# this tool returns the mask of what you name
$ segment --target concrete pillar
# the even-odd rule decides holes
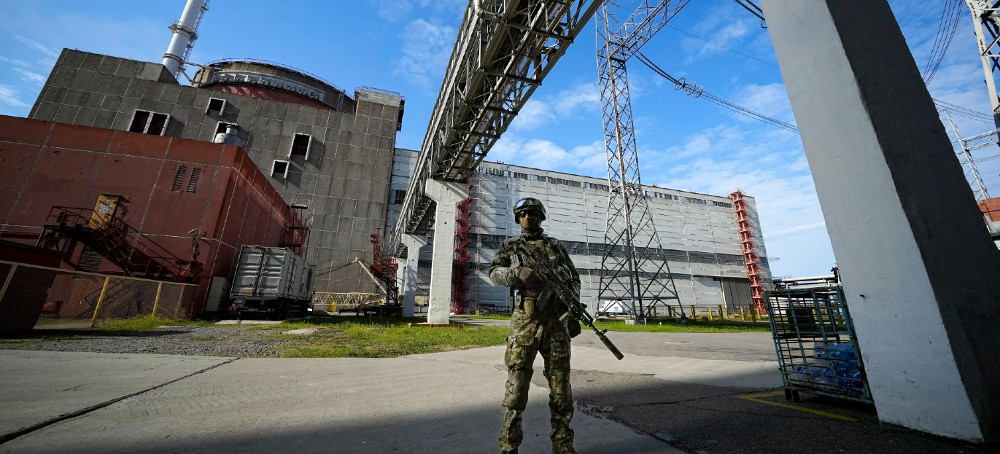
[[[427,244],[426,236],[420,235],[403,234],[401,238],[402,244],[406,246],[407,250],[405,265],[401,267],[404,274],[403,279],[404,283],[403,306],[403,317],[412,317],[414,313],[418,269],[419,253],[421,247]]]
[[[881,420],[930,433],[972,441],[1000,439],[1000,285],[1000,254],[990,241],[972,193],[899,28],[885,0],[761,0],[764,13],[808,159],[853,318],[873,398]]]
[[[429,295],[428,318],[427,323],[436,324],[449,324],[454,252],[454,244],[456,229],[455,223],[457,209],[456,204],[469,197],[469,189],[466,183],[446,182],[428,179],[425,185],[425,193],[436,202],[432,264]]]

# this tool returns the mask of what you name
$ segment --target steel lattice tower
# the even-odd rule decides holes
[[[1000,129],[1000,100],[996,86],[996,73],[1000,66],[1000,12],[1000,1],[990,0],[965,0],[972,17],[977,43],[985,74],[985,79],[988,91],[993,115],[996,126]]]
[[[688,0],[652,2],[645,0],[623,24],[618,21],[615,2],[608,0],[597,11],[597,61],[602,107],[602,117],[610,186],[605,241],[599,291],[600,301],[620,300],[631,306],[632,316],[637,320],[668,313],[671,300],[680,307],[680,301],[667,261],[667,257],[661,246],[649,204],[641,183],[627,77],[626,62],[686,4]]]

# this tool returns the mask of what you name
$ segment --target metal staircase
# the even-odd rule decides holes
[[[71,254],[78,243],[85,247],[75,263],[70,263],[74,268],[84,271],[97,271],[100,261],[97,256],[102,257],[117,265],[126,276],[162,280],[185,280],[201,264],[181,259],[137,232],[117,214],[95,224],[94,209],[54,206],[39,238],[36,245],[62,253],[64,261],[72,260]]]

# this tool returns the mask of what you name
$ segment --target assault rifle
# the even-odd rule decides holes
[[[572,279],[567,270],[562,267],[554,268],[550,265],[548,258],[538,249],[527,247],[526,242],[519,242],[516,249],[521,265],[531,268],[536,277],[546,283],[546,288],[543,292],[543,298],[550,292],[567,307],[567,312],[563,319],[568,315],[593,330],[602,342],[618,360],[623,359],[623,354],[606,335],[607,330],[599,330],[594,325],[594,318],[587,312],[585,307],[580,301],[580,294],[574,289]]]

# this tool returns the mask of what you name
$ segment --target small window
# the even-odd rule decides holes
[[[143,133],[144,132],[150,116],[150,111],[136,110],[134,113],[132,121],[128,131],[131,132]]]
[[[403,204],[404,200],[405,200],[406,192],[405,190],[395,190],[394,193],[394,197],[393,204],[399,205]]]
[[[206,114],[210,114],[223,115],[226,105],[226,100],[217,98],[210,98],[206,110]]]
[[[288,161],[278,160],[274,160],[271,171],[271,176],[275,176],[279,175],[283,178],[287,178],[288,169],[289,165]]]
[[[294,137],[289,156],[294,156],[299,155],[304,156],[304,160],[308,160],[311,143],[311,136],[307,134],[301,134],[297,133]]]
[[[166,129],[166,127],[169,121],[169,115],[160,113],[153,113],[150,122],[149,126],[146,132],[152,135],[160,135],[162,136]]]
[[[132,121],[127,131],[139,133],[145,133],[153,135],[164,135],[171,115],[141,110],[135,110]]]
[[[218,122],[217,127],[215,131],[215,134],[224,133],[227,131],[227,127],[232,126],[237,126],[237,125],[233,123],[223,122]]]

